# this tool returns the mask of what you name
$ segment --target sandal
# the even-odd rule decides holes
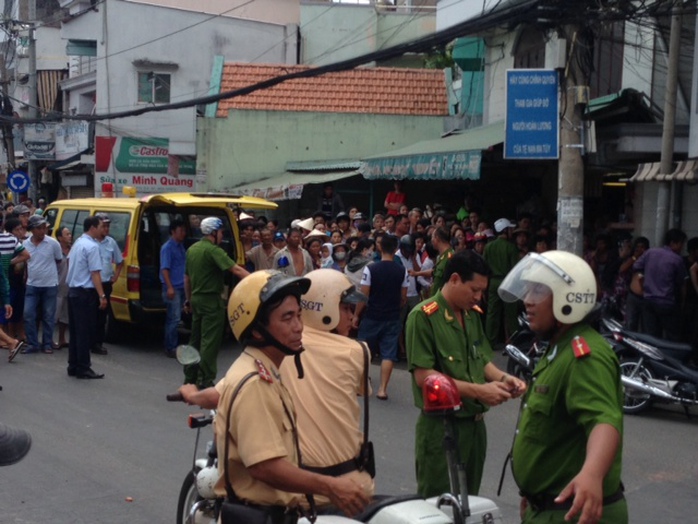
[[[24,342],[20,340],[15,347],[11,349],[8,358],[8,362],[12,362],[13,360],[20,351],[24,346]]]

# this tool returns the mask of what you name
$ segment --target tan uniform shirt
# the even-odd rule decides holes
[[[361,410],[356,395],[363,395],[364,350],[358,342],[346,337],[329,333],[305,326],[303,333],[303,345],[305,349],[301,357],[305,374],[304,379],[299,379],[292,359],[286,359],[280,369],[283,383],[290,392],[297,410],[300,444],[303,464],[315,467],[327,467],[342,463],[357,457],[363,440],[361,425]],[[369,496],[373,496],[374,488],[373,480],[368,473],[356,470],[346,475],[361,484]],[[316,503],[321,506],[330,502],[326,498],[315,496]]]
[[[246,347],[242,355],[232,364],[225,377],[215,386],[220,395],[216,424],[216,432],[220,477],[215,487],[216,494],[225,497],[225,484],[223,464],[225,453],[225,439],[229,438],[228,474],[237,498],[260,505],[298,506],[300,495],[277,490],[265,483],[254,479],[249,473],[248,467],[274,458],[285,458],[294,464],[298,463],[293,434],[294,422],[288,417],[295,417],[293,402],[289,393],[281,382],[279,371],[263,352],[255,348]],[[268,373],[268,381],[259,375],[250,378],[241,389],[234,401],[228,435],[224,435],[227,424],[227,416],[231,398],[236,386],[249,372],[258,371],[256,359],[262,362]]]

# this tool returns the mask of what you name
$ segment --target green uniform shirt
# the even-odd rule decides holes
[[[504,237],[499,237],[494,240],[486,244],[484,252],[484,258],[490,267],[492,272],[492,278],[496,278],[503,279],[509,272],[519,261],[519,256],[518,251],[515,245]]]
[[[201,294],[220,294],[223,289],[225,272],[237,264],[229,258],[223,249],[213,244],[208,238],[204,237],[190,247],[186,252],[185,273],[190,279],[192,295]]]
[[[485,383],[484,367],[492,359],[492,351],[483,329],[479,313],[475,311],[465,312],[464,317],[465,330],[457,320],[456,315],[448,305],[441,292],[437,292],[436,296],[420,303],[410,312],[406,324],[406,345],[410,373],[416,368],[435,369],[455,379],[481,384]],[[469,398],[462,398],[463,407],[456,415],[462,417],[469,417],[487,411],[488,407],[480,402]],[[424,406],[421,389],[413,378],[412,383],[415,406],[420,409]]]
[[[621,443],[612,466],[603,482],[603,496],[609,496],[619,488],[621,471],[623,415],[622,410],[623,395],[618,360],[608,343],[587,324],[578,324],[570,329],[557,344],[549,349],[534,370],[532,382],[525,398],[514,444],[512,465],[515,479],[522,492],[531,495],[556,495],[580,472],[586,456],[587,439],[595,426],[603,423],[613,425],[621,434]],[[590,354],[580,358],[575,357],[573,346],[581,343],[580,338],[589,346]]]
[[[433,298],[439,290],[443,287],[444,283],[443,278],[446,265],[449,259],[453,256],[454,252],[453,248],[448,248],[445,252],[439,255],[436,260],[433,271],[433,280],[431,288],[431,294]]]

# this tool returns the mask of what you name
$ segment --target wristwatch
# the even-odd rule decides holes
[[[105,296],[104,294],[100,296],[100,299],[106,299],[106,294]]]

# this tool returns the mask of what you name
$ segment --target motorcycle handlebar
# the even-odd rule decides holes
[[[179,392],[175,392],[177,393],[167,394],[165,399],[169,402],[183,402],[184,400],[183,395]]]

